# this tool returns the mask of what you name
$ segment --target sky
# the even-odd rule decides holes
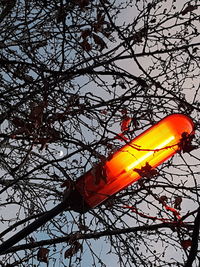
[[[109,248],[101,238],[100,240],[98,240],[92,241],[92,246],[97,252],[101,251],[102,259],[103,257],[105,264],[106,262],[106,267],[120,266],[117,259],[113,256],[107,255]],[[132,60],[124,60],[120,62],[119,61],[119,66],[132,72],[134,75],[138,75],[140,72],[139,70],[133,62]],[[118,22],[120,24],[118,25],[123,24],[123,21],[132,20],[132,19],[135,15],[135,8],[124,11],[124,12]],[[82,267],[90,266],[91,260],[89,257],[90,254],[88,249],[84,251],[83,255],[84,259],[83,264],[79,267],[84,266]],[[110,96],[104,92],[100,91],[96,88],[95,94],[100,94],[101,97],[105,99]],[[185,89],[186,99],[191,100],[193,97],[193,92],[190,92],[192,91]],[[60,147],[57,151],[56,157],[60,157],[63,152],[64,157],[66,152],[64,148]],[[142,65],[146,64],[147,68],[151,63],[148,59],[142,59],[141,57],[140,61]],[[179,7],[183,5],[183,2],[187,2],[184,0],[176,0],[176,6],[178,10],[180,8]],[[178,253],[175,251],[170,251],[171,255],[172,257],[177,258]],[[10,213],[14,212],[15,208],[16,207],[12,206],[10,208]],[[168,3],[170,1],[166,2],[166,8],[164,5],[163,8],[164,9],[169,7]],[[37,235],[38,239],[42,239],[44,235]],[[183,163],[181,159],[177,156],[176,158],[177,162],[180,161]],[[188,181],[189,185],[193,185],[194,181]],[[85,129],[85,134],[89,141],[90,137],[91,136],[87,136],[87,133]],[[130,217],[129,220],[131,221],[127,221],[127,223],[131,225],[132,223]],[[80,79],[79,83],[83,83],[85,81],[82,79]],[[159,242],[156,249],[160,249],[160,244]],[[5,214],[2,213],[2,216],[9,216],[7,213]],[[94,88],[90,88],[92,93],[94,93]],[[117,125],[115,129],[117,131],[120,127],[120,123],[117,130]],[[5,229],[6,226],[1,226],[1,229]],[[41,263],[40,266],[44,267],[42,265],[46,266],[47,265]],[[187,155],[185,160],[191,160],[189,156],[188,159],[187,159]],[[144,210],[149,208],[148,207],[144,207]],[[86,87],[87,93],[88,91],[88,87]],[[190,84],[190,82],[188,79],[188,84]],[[190,205],[189,203],[185,205]],[[139,52],[141,51],[137,51],[135,52]],[[145,252],[145,247],[144,250]]]

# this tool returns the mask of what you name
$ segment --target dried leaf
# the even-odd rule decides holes
[[[71,95],[68,99],[68,105],[70,106],[74,106],[72,107],[76,106],[80,106],[80,96],[77,94],[73,94],[75,95]]]
[[[38,103],[32,103],[31,106],[31,112],[29,116],[34,118],[40,115],[42,114],[40,113],[43,113],[44,108],[46,105],[46,103],[42,101]]]
[[[133,169],[133,171],[137,172],[141,177],[152,178],[154,176],[158,175],[158,171],[152,168],[150,164],[147,162],[145,163],[147,164],[139,169],[137,168]]]
[[[89,36],[91,35],[91,30],[90,29],[86,29],[81,32],[81,36],[84,40]]]
[[[99,164],[94,167],[92,171],[93,175],[94,175],[95,181],[94,180],[95,185],[101,184],[100,183],[102,180],[105,183],[107,183],[107,180],[106,171],[104,167],[104,162],[103,162]]]
[[[106,146],[108,149],[113,149],[114,145],[110,143],[107,143]]]
[[[80,43],[81,47],[86,51],[88,52],[91,51],[92,47],[88,42],[86,39],[84,40],[82,40],[84,41]]]
[[[138,85],[140,85],[142,87],[147,88],[148,86],[148,85],[145,80],[139,77],[137,79]]]
[[[94,32],[99,33],[97,32],[102,32],[103,30],[103,23],[99,22],[95,22],[97,23],[93,23],[92,26],[94,28]]]
[[[28,82],[33,82],[34,80],[35,79],[31,76],[26,74],[24,76],[24,80],[26,80]]]
[[[186,248],[191,247],[192,243],[193,242],[189,239],[187,240],[185,240],[181,241],[181,245],[184,249],[188,249]]]
[[[123,89],[126,89],[126,86],[124,82],[119,82],[119,86]]]
[[[56,20],[58,24],[65,21],[66,15],[66,13],[64,9],[62,8],[64,7],[59,7],[56,15]]]
[[[135,43],[139,43],[143,42],[143,36],[144,38],[147,32],[147,27],[146,29],[145,27],[141,29],[137,32],[133,34],[133,39]]]
[[[48,263],[48,259],[49,249],[45,248],[40,248],[38,251],[37,255],[37,259],[38,261]]]
[[[35,126],[37,127],[37,126],[41,125],[43,119],[43,115],[44,109],[46,105],[46,103],[45,102],[41,102],[37,104],[33,103],[31,109],[31,113],[30,111],[29,118],[30,120],[35,122]]]
[[[51,128],[48,124],[46,128],[45,126],[42,130],[41,128],[42,131],[44,128],[44,134],[46,134],[46,135],[50,140],[51,141],[55,141],[59,139],[60,137],[60,132],[56,130],[53,128]]]
[[[124,116],[122,121],[121,124],[121,131],[123,132],[128,130],[129,128],[130,123],[132,119],[128,116]]]
[[[167,196],[164,195],[159,198],[159,202],[164,205],[165,205],[168,199]]]
[[[81,9],[83,9],[90,4],[90,0],[73,0],[74,3],[78,5]]]
[[[183,15],[187,14],[188,13],[193,11],[199,7],[196,5],[194,6],[190,4],[188,4],[188,6],[180,13]]]
[[[104,110],[100,110],[100,113],[105,115],[109,112],[108,111],[107,109],[102,109]]]
[[[152,18],[154,19],[151,19],[150,23],[155,23],[156,22],[156,18]]]
[[[81,231],[85,231],[85,232],[89,230],[89,227],[81,223],[79,223],[78,226]]]
[[[174,208],[180,210],[181,210],[182,197],[176,197],[175,199]]]
[[[22,119],[18,117],[14,117],[11,121],[16,127],[24,127],[26,124],[26,122]]]
[[[75,241],[70,248],[65,251],[64,256],[65,259],[71,257],[77,253],[81,248],[82,250],[82,245],[77,241]]]
[[[43,41],[39,41],[34,47],[34,49],[38,49],[47,45],[48,44],[47,40],[41,40]],[[31,78],[33,79],[32,76]]]
[[[68,180],[64,181],[61,185],[62,189],[63,187],[70,188],[72,187],[72,181],[71,180]]]
[[[105,13],[104,15],[102,10],[101,10],[97,12],[97,21],[100,23],[104,23],[105,21],[104,22],[105,18]]]
[[[66,118],[66,113],[64,112],[62,113],[55,113],[50,117],[48,119],[49,122],[60,121],[64,121]]]
[[[185,133],[182,133],[182,138],[180,139],[179,146],[180,151],[183,151],[183,153],[187,153],[186,152],[188,153],[197,148],[198,148],[198,147],[191,144],[192,140],[194,137],[194,135],[192,134],[188,134],[187,132],[183,132]]]
[[[17,135],[21,135],[25,134],[26,135],[30,135],[30,133],[31,133],[29,128],[26,126],[18,128],[15,132],[11,134],[11,138],[15,139]]]
[[[117,41],[115,39],[112,35],[112,32],[114,32],[110,29],[103,28],[101,32],[102,34],[112,42],[113,42]]]
[[[120,112],[122,113],[120,114],[126,115],[127,113],[128,112],[126,108],[122,109]]]
[[[95,34],[92,35],[95,43],[96,44],[99,46],[100,46],[100,50],[104,50],[102,49],[107,48],[107,46],[103,39],[97,35]]]
[[[51,139],[49,137],[45,137],[43,138],[38,138],[37,141],[40,145],[41,144],[40,150],[42,151],[43,149],[47,147],[47,143],[50,142]]]

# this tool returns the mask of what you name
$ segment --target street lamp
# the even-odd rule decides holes
[[[104,163],[100,163],[82,176],[75,182],[75,189],[72,193],[69,199],[71,207],[74,210],[83,213],[97,206],[113,195],[135,182],[143,176],[147,176],[155,173],[155,168],[174,155],[178,151],[180,151],[181,142],[183,143],[190,139],[190,138],[194,133],[194,124],[188,116],[181,114],[173,114],[166,117],[145,131],[137,137],[128,143],[108,158]]]
[[[174,114],[166,117],[156,124],[145,131],[137,137],[128,143],[112,155],[104,162],[100,163],[89,171],[77,179],[68,195],[66,194],[63,201],[13,236],[0,245],[0,255],[3,254],[7,251],[15,244],[47,222],[57,215],[65,210],[73,210],[80,213],[84,213],[93,208],[101,204],[110,197],[128,186],[144,176],[150,176],[155,173],[155,168],[162,163],[171,157],[180,150],[186,151],[191,147],[187,144],[191,142],[194,132],[194,123],[188,116],[180,114]]]

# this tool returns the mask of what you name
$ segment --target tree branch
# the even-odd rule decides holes
[[[19,245],[8,249],[5,253],[11,253],[16,252],[21,250],[37,248],[37,247],[51,245],[58,244],[63,242],[67,242],[73,239],[73,240],[90,239],[97,239],[106,236],[113,236],[130,233],[135,233],[145,231],[153,231],[162,228],[168,228],[173,229],[177,226],[180,227],[180,226],[179,222],[167,222],[158,224],[151,225],[147,225],[122,229],[108,230],[99,232],[85,233],[78,233],[66,235],[66,236],[53,239],[45,240],[40,241],[26,244]],[[189,227],[191,226],[184,225],[183,223],[182,227]]]
[[[192,267],[192,264],[195,259],[196,255],[197,255],[198,247],[199,232],[200,228],[200,206],[198,209],[197,215],[194,222],[194,227],[192,237],[192,244],[187,261],[184,267]]]

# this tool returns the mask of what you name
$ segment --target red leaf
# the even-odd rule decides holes
[[[187,240],[185,240],[181,241],[181,245],[184,249],[188,249],[186,248],[191,247],[192,243],[193,242],[189,239]]]
[[[166,205],[167,200],[168,200],[167,196],[163,195],[164,196],[159,197],[159,202],[164,205]]]
[[[47,144],[51,139],[49,137],[46,137],[42,138],[38,138],[37,141],[40,145],[41,144],[40,150],[43,150],[46,146],[47,148]]]
[[[44,109],[46,105],[46,103],[45,102],[41,102],[35,105],[35,104],[32,105],[31,110],[29,117],[29,119],[35,123],[35,127],[40,126],[42,122],[43,118],[43,115]]]
[[[103,23],[104,23],[105,15],[102,11],[103,10],[98,10],[97,13],[97,21]]]
[[[181,206],[180,206],[182,202],[182,197],[176,197],[175,199],[174,208],[180,210],[181,210]]]
[[[78,250],[82,249],[82,245],[77,241],[75,241],[70,248],[65,251],[64,256],[65,259],[71,257],[78,252]]]
[[[24,126],[25,127],[18,128],[15,132],[11,134],[11,138],[15,139],[17,135],[24,135],[22,134],[30,135],[30,131],[28,127]]]
[[[48,259],[49,249],[45,248],[40,248],[38,251],[37,255],[37,259],[38,261],[48,263]]]
[[[167,211],[171,211],[173,214],[178,220],[181,219],[180,213],[175,209],[169,206],[166,205],[164,206]]]
[[[43,111],[45,106],[45,103],[44,102],[40,102],[42,103],[38,103],[37,105],[32,104],[34,105],[31,107],[31,112],[29,116],[31,120],[32,119],[35,120],[37,118],[43,115]]]
[[[100,113],[106,115],[108,113],[107,109],[104,109],[100,111]]]
[[[120,114],[126,115],[127,113],[127,109],[125,108],[120,111],[122,113]]]
[[[72,186],[72,182],[69,180],[64,181],[61,185],[62,189],[63,187],[70,188]]]
[[[91,30],[90,29],[86,29],[81,32],[81,36],[84,40],[89,36],[91,35]]]
[[[22,119],[18,117],[14,117],[11,121],[15,126],[20,127],[24,127],[26,124],[26,122]]]
[[[80,43],[80,44],[84,50],[88,52],[91,51],[92,47],[88,42],[86,39],[84,41]]]
[[[129,128],[130,123],[132,119],[128,116],[125,116],[122,121],[121,124],[121,131],[123,132],[128,130]]]

